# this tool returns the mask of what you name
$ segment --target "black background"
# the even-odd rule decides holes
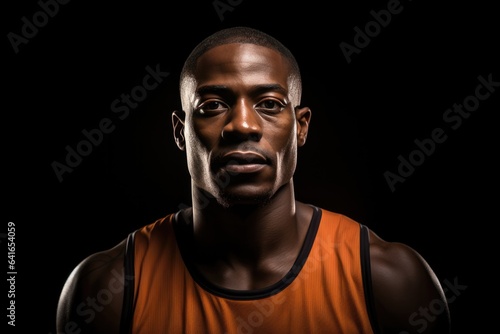
[[[488,332],[497,325],[496,305],[497,297],[495,243],[498,167],[496,150],[500,86],[454,131],[443,119],[445,111],[475,93],[479,75],[500,82],[498,18],[491,2],[464,2],[400,1],[401,9],[348,64],[339,46],[342,41],[354,45],[355,26],[363,29],[373,18],[369,11],[387,9],[388,1],[337,1],[327,5],[317,1],[302,2],[233,0],[231,9],[218,16],[212,1],[194,2],[108,2],[72,1],[62,6],[16,54],[7,34],[21,34],[23,16],[33,23],[33,15],[42,9],[37,1],[4,4],[4,80],[2,106],[2,233],[6,233],[8,220],[16,223],[16,330],[34,328],[36,333],[55,333],[55,309],[63,284],[73,268],[89,254],[115,245],[133,230],[189,203],[189,181],[184,156],[173,144],[170,113],[179,107],[177,77],[184,59],[197,42],[219,28],[246,24],[273,34],[292,50],[301,65],[304,84],[303,104],[311,107],[313,113],[308,141],[299,151],[299,163],[295,179],[297,199],[346,214],[370,227],[384,239],[407,243],[421,253],[434,269],[440,281],[459,284],[460,290],[448,290],[454,333]],[[55,161],[65,163],[67,145],[74,148],[85,138],[81,131],[95,129],[103,118],[111,119],[115,127],[60,183],[51,165]],[[448,137],[392,192],[383,174],[388,171],[397,173],[399,154],[406,158],[418,148],[413,141],[429,139],[434,128],[442,128]],[[111,102],[142,84],[146,66],[157,67],[170,75],[121,121],[111,109]]]

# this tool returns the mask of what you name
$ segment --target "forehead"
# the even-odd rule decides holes
[[[215,80],[222,80],[226,79],[251,81],[256,80],[266,80],[275,81],[286,84],[290,71],[288,60],[277,51],[267,47],[251,44],[232,43],[214,47],[206,52],[198,59],[194,73],[195,80],[200,84],[209,82]]]

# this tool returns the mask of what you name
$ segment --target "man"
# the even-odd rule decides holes
[[[385,242],[365,226],[343,215],[295,200],[293,177],[297,162],[297,149],[305,144],[311,118],[311,109],[301,105],[301,77],[296,61],[288,49],[272,37],[254,29],[235,27],[216,32],[200,43],[186,60],[180,78],[181,109],[172,113],[173,132],[177,146],[186,153],[188,168],[191,176],[192,206],[180,210],[139,229],[114,248],[90,256],[77,266],[64,286],[58,307],[57,328],[59,333],[391,333],[449,333],[449,311],[444,293],[433,271],[418,253],[404,244]]]

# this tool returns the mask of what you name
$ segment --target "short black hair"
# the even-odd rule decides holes
[[[302,87],[300,70],[296,59],[290,50],[274,37],[257,29],[243,26],[237,26],[220,30],[210,35],[200,42],[190,53],[185,62],[180,75],[180,86],[182,89],[182,83],[184,79],[194,73],[198,58],[211,49],[217,46],[234,43],[252,44],[266,47],[277,51],[285,57],[289,62],[291,70],[290,74],[297,86],[299,101]]]

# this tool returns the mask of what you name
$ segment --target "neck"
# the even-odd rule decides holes
[[[207,257],[228,262],[237,262],[241,264],[252,265],[264,262],[278,254],[282,254],[296,248],[299,242],[298,224],[296,212],[296,204],[293,189],[293,183],[291,182],[281,188],[270,201],[262,205],[243,205],[226,208],[211,199],[208,204],[204,201],[203,205],[195,200],[193,202],[193,221],[194,239],[201,254]],[[192,198],[198,198],[196,192]],[[200,191],[194,188],[195,192]]]

